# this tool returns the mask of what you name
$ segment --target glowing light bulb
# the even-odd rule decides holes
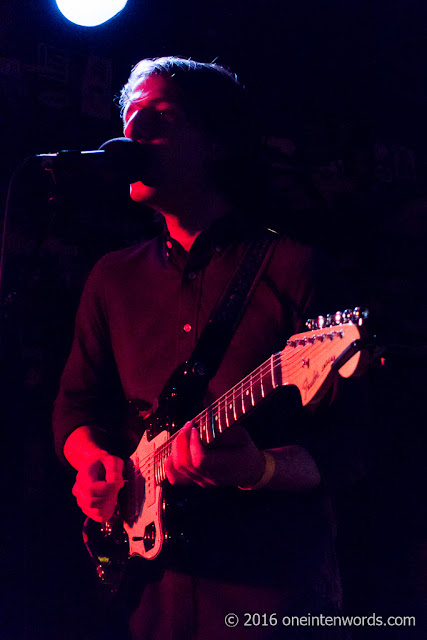
[[[119,13],[127,4],[127,0],[56,0],[56,4],[63,15],[70,21],[78,25],[90,27],[98,26],[109,20]]]

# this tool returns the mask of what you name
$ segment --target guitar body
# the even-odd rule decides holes
[[[128,537],[129,549],[129,556],[141,556],[148,560],[156,558],[162,549],[165,533],[163,521],[164,505],[163,489],[159,479],[161,460],[156,455],[156,450],[162,447],[170,437],[168,431],[164,430],[159,432],[155,437],[151,438],[149,430],[145,432],[137,448],[126,464],[126,476],[128,480],[124,496],[120,505],[120,513],[123,520],[123,525]]]
[[[338,375],[345,377],[356,375],[365,368],[361,354],[361,327],[366,316],[359,308],[309,322],[310,331],[292,336],[282,351],[274,354],[226,393],[192,419],[203,446],[209,446],[226,430],[245,418],[283,387],[293,385],[299,392],[303,406],[319,402]],[[158,406],[151,413],[138,412],[138,417],[143,423],[144,433],[137,447],[125,464],[125,486],[119,494],[118,516],[100,526],[104,541],[111,539],[111,553],[95,551],[87,538],[86,529],[99,524],[85,522],[84,542],[97,565],[98,576],[109,586],[108,569],[117,565],[114,559],[114,545],[118,543],[123,547],[120,531],[127,534],[127,555],[152,560],[159,556],[166,540],[183,539],[183,533],[165,526],[165,512],[167,508],[164,496],[166,462],[171,452],[172,442],[186,421],[192,418],[192,398],[199,395],[193,391],[201,381],[184,366],[174,373],[158,400]]]

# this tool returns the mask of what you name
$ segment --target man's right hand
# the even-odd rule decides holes
[[[99,443],[100,435],[96,428],[85,426],[81,426],[71,433],[64,444],[64,454],[69,463],[77,470],[77,476],[72,492],[84,514],[98,522],[106,521],[114,514],[120,489],[124,486],[123,473],[124,463],[122,459],[107,452]]]
[[[76,499],[79,506],[85,515],[98,522],[103,522],[111,518],[115,510],[119,491],[124,486],[123,473],[123,460],[104,451],[98,458],[80,466],[72,492]]]

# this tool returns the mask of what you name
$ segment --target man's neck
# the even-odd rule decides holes
[[[177,210],[174,208],[170,208],[159,211],[164,215],[167,227],[171,237],[175,239],[188,252],[199,234],[210,227],[215,221],[230,214],[233,209],[230,204],[221,197],[216,197],[203,200],[197,203],[187,203],[185,210]]]
[[[178,218],[169,214],[164,214],[167,226],[170,236],[176,240],[187,252],[189,252],[198,235],[204,230],[203,228],[197,229],[188,229],[183,226]]]

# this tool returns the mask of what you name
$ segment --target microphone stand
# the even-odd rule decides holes
[[[34,157],[28,157],[15,169],[9,183],[5,209],[0,257],[0,373],[2,380],[2,388],[6,387],[13,389],[13,382],[18,382],[17,354],[20,341],[19,336],[20,327],[18,310],[22,307],[22,297],[26,288],[25,284],[37,261],[48,231],[55,217],[55,210],[52,206],[56,201],[51,184],[42,185],[42,189],[46,191],[48,205],[50,210],[47,221],[44,225],[25,259],[26,263],[20,272],[12,273],[10,267],[10,240],[14,233],[13,224],[15,211],[23,201],[21,197],[26,191],[22,186],[35,169],[40,171],[40,165],[34,162]],[[35,189],[33,193],[28,189],[28,195],[32,194],[34,203]],[[51,180],[55,182],[52,173]]]

